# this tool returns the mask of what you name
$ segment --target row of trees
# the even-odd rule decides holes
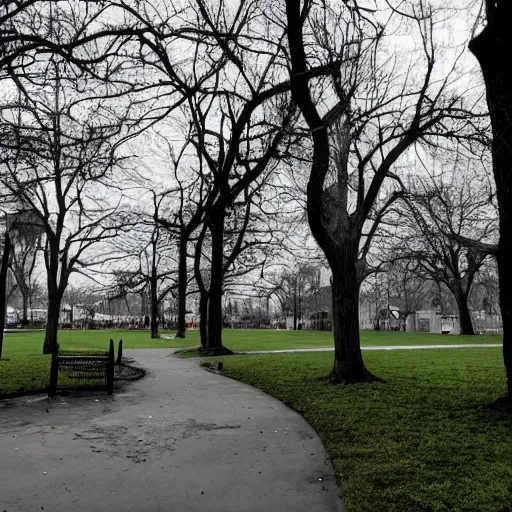
[[[308,224],[331,270],[335,356],[333,382],[373,381],[360,352],[358,309],[360,284],[376,269],[376,247],[385,237],[394,239],[387,247],[390,259],[416,260],[417,271],[447,285],[457,301],[464,330],[468,327],[467,298],[475,275],[487,255],[496,254],[502,292],[511,275],[506,268],[510,234],[508,227],[510,92],[505,58],[509,37],[506,24],[512,12],[506,0],[486,1],[486,28],[470,44],[484,72],[492,125],[491,138],[481,92],[473,77],[468,81],[467,40],[443,44],[450,27],[450,11],[425,0],[410,5],[390,0],[376,0],[371,9],[354,2],[238,2],[193,0],[173,3],[67,1],[60,4],[31,0],[9,4],[0,19],[2,44],[1,79],[7,92],[2,102],[0,166],[4,208],[29,213],[43,243],[49,303],[45,352],[56,343],[56,324],[62,298],[73,272],[91,273],[93,266],[144,253],[128,270],[130,285],[137,286],[137,275],[149,281],[154,312],[167,293],[175,292],[179,305],[179,336],[183,336],[187,293],[200,294],[201,342],[209,353],[222,353],[222,295],[245,275],[265,270],[296,220],[294,190],[305,188]],[[491,143],[501,242],[493,239],[491,201],[466,195],[463,180],[465,162],[481,162]],[[455,199],[445,178],[408,183],[402,171],[412,161],[431,162],[456,151],[451,175],[464,195]],[[161,139],[165,157],[139,173],[145,183],[133,179],[143,138],[150,133]],[[505,358],[512,392],[512,359],[509,303],[501,293]],[[144,226],[136,248],[127,249],[135,226]],[[302,286],[288,278],[275,286]],[[101,242],[116,239],[116,250]],[[468,234],[466,221],[477,217]],[[467,2],[479,22],[478,8]]]

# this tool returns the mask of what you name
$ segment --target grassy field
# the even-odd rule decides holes
[[[47,386],[49,371],[49,357],[41,354],[44,336],[43,332],[29,333],[18,332],[5,334],[3,356],[11,360],[0,362],[0,396],[11,393],[41,389]],[[232,350],[276,350],[317,347],[333,347],[332,333],[315,331],[235,330],[225,329],[224,334],[224,344]],[[89,349],[107,350],[109,339],[113,338],[116,343],[122,338],[125,349],[182,347],[199,345],[199,331],[188,332],[186,340],[163,339],[151,340],[148,331],[105,331],[59,331],[59,342],[63,349]],[[415,333],[361,331],[362,346],[392,345],[443,344],[465,343],[501,343],[501,336],[482,336],[470,337]]]
[[[42,355],[42,348],[44,337],[43,332],[29,333],[18,332],[14,334],[8,333],[4,335],[3,357],[10,359],[6,361],[0,361],[0,396],[13,393],[45,389],[48,384],[50,364],[50,356]],[[123,339],[123,349],[170,347],[182,347],[190,345],[190,340],[169,340],[163,339],[151,340],[149,332],[133,331],[105,331],[60,331],[58,339],[62,349],[67,350],[75,349],[80,350],[108,350],[109,339],[113,337],[117,351],[118,339]]]
[[[506,389],[500,348],[474,348],[436,351],[381,351],[363,353],[369,370],[388,380],[386,384],[365,384],[346,387],[327,385],[325,379],[332,367],[332,353],[323,353],[235,356],[222,358],[226,374],[262,389],[302,413],[320,435],[332,459],[342,490],[346,512],[512,512],[512,413],[490,406]],[[48,382],[50,357],[41,355],[43,333],[18,333],[5,335],[4,356],[11,360],[0,362],[0,394],[44,389]],[[225,345],[234,350],[266,350],[332,346],[331,332],[250,331],[226,330],[224,334]],[[123,339],[125,349],[199,345],[198,332],[191,332],[186,340],[151,340],[147,331],[61,331],[58,337],[63,349],[107,349],[109,338]],[[501,336],[464,337],[388,332],[362,332],[362,344],[366,346],[471,343],[501,343]]]
[[[504,512],[512,510],[512,413],[488,406],[505,393],[505,379],[500,348],[483,348],[434,351],[365,352],[365,360],[370,370],[387,380],[387,384],[364,384],[345,387],[326,384],[324,379],[332,367],[332,353],[322,353],[240,356],[224,358],[224,373],[262,389],[302,413],[319,434],[332,458],[345,503],[345,512]]]
[[[286,331],[264,330],[232,330],[226,329],[223,333],[225,346],[235,351],[254,351],[333,347],[332,332],[320,331]],[[412,333],[381,331],[361,331],[361,346],[396,346],[474,344],[500,344],[502,340],[502,335],[463,336],[453,335],[454,336],[426,333]],[[198,332],[192,332],[189,337],[190,345],[198,346],[199,342]],[[182,352],[181,357],[200,357],[199,352],[191,350]]]
[[[332,332],[320,331],[286,331],[264,330],[235,330],[225,329],[223,333],[224,345],[234,351],[271,350],[279,350],[322,347],[333,347],[333,341]],[[503,337],[490,335],[474,336],[455,336],[425,333],[419,333],[361,331],[361,346],[417,345],[482,343],[489,344],[501,343]],[[189,345],[199,345],[199,333],[195,331],[189,334]]]

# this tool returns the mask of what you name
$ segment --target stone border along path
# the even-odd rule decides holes
[[[250,386],[202,369],[195,360],[173,357],[174,349],[126,350],[127,355],[149,371],[145,378],[129,385],[111,397],[102,394],[59,398],[48,403],[43,396],[0,401],[0,511],[12,512],[33,510],[57,512],[81,511],[110,512],[260,512],[264,511],[325,512],[340,512],[342,508],[331,462],[317,434],[301,416],[277,400]]]
[[[474,348],[502,347],[502,344],[458,344],[456,345],[421,345],[399,346],[361,346],[361,351],[370,351],[403,350],[412,350],[435,349],[451,349]],[[334,351],[334,347],[323,347],[319,348],[290,349],[267,351],[236,351],[233,353],[241,355],[262,354],[296,353],[309,352],[330,352]]]

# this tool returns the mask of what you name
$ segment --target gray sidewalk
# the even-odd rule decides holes
[[[175,358],[171,349],[126,351],[151,372],[144,379],[130,385],[111,399],[101,395],[91,398],[61,398],[50,405],[48,414],[46,401],[41,397],[0,401],[0,510],[14,511],[44,510],[54,512],[84,511],[269,512],[333,512],[342,510],[332,468],[318,436],[302,417],[274,399],[256,389],[201,369],[196,361]]]

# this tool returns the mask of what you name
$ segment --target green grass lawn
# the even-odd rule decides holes
[[[371,371],[387,380],[387,384],[364,384],[345,387],[326,384],[325,379],[332,367],[332,353],[321,353],[239,356],[223,357],[225,374],[260,388],[301,412],[318,432],[331,456],[342,489],[346,512],[499,512],[512,511],[512,413],[488,406],[505,392],[505,380],[500,348],[475,348],[437,351],[392,351],[364,352],[365,361]],[[0,395],[46,388],[48,381],[50,359],[41,354],[43,333],[18,333],[5,335],[4,356],[11,360],[0,362]],[[250,331],[226,330],[224,334],[225,345],[234,350],[262,350],[332,346],[331,332]],[[198,332],[191,332],[186,340],[151,340],[147,331],[61,331],[59,341],[63,349],[107,349],[109,338],[123,339],[125,348],[182,347],[199,344]],[[362,345],[400,345],[466,343],[500,343],[501,336],[468,337],[369,331],[362,333]]]
[[[333,332],[319,331],[306,331],[246,330],[238,330],[224,329],[223,334],[224,345],[232,350],[237,351],[279,350],[324,347],[333,347]],[[456,344],[494,344],[501,343],[502,335],[461,336],[457,335],[445,335],[426,333],[412,333],[381,331],[361,331],[361,346],[427,345]],[[197,330],[188,334],[189,345],[199,345],[199,334]]]
[[[43,332],[28,333],[19,332],[5,334],[3,356],[11,361],[0,361],[0,396],[10,393],[42,389],[46,387],[49,373],[49,357],[41,354],[44,336]],[[316,347],[333,347],[332,332],[308,331],[240,330],[225,329],[224,334],[224,345],[233,350],[277,350]],[[109,339],[113,338],[117,345],[118,339],[123,338],[124,349],[199,346],[199,331],[190,331],[185,340],[151,340],[148,331],[66,331],[59,332],[59,342],[64,350],[85,350],[89,349],[107,350]],[[501,336],[445,336],[434,334],[361,331],[362,346],[471,343],[501,343]]]
[[[505,390],[505,378],[500,348],[476,348],[434,351],[365,352],[365,361],[371,371],[387,380],[387,384],[364,384],[348,386],[334,386],[326,383],[325,378],[332,369],[333,356],[329,353],[236,356],[223,358],[225,374],[253,385],[274,396],[303,414],[320,435],[332,459],[342,491],[346,512],[436,512],[440,511],[471,512],[503,512],[512,510],[512,413],[489,407]]]
[[[50,366],[50,356],[42,355],[42,347],[45,333],[39,332],[28,333],[18,332],[4,334],[3,356],[9,361],[0,361],[0,397],[7,394],[45,389],[48,385]],[[65,330],[59,332],[58,339],[62,350],[108,350],[110,337],[114,339],[116,351],[119,339],[123,339],[123,349],[170,347],[183,347],[191,344],[190,340],[168,340],[164,339],[152,340],[148,331],[71,331]]]
[[[320,331],[287,331],[265,330],[233,330],[227,329],[222,332],[225,346],[234,351],[251,351],[280,350],[333,347],[333,341],[332,332]],[[462,336],[458,335],[445,335],[426,333],[412,333],[381,331],[361,331],[361,346],[392,346],[435,345],[474,344],[499,344],[503,341],[501,335]],[[190,333],[189,338],[189,345],[199,345],[199,337],[197,331]],[[182,357],[200,357],[199,351],[182,351]]]

